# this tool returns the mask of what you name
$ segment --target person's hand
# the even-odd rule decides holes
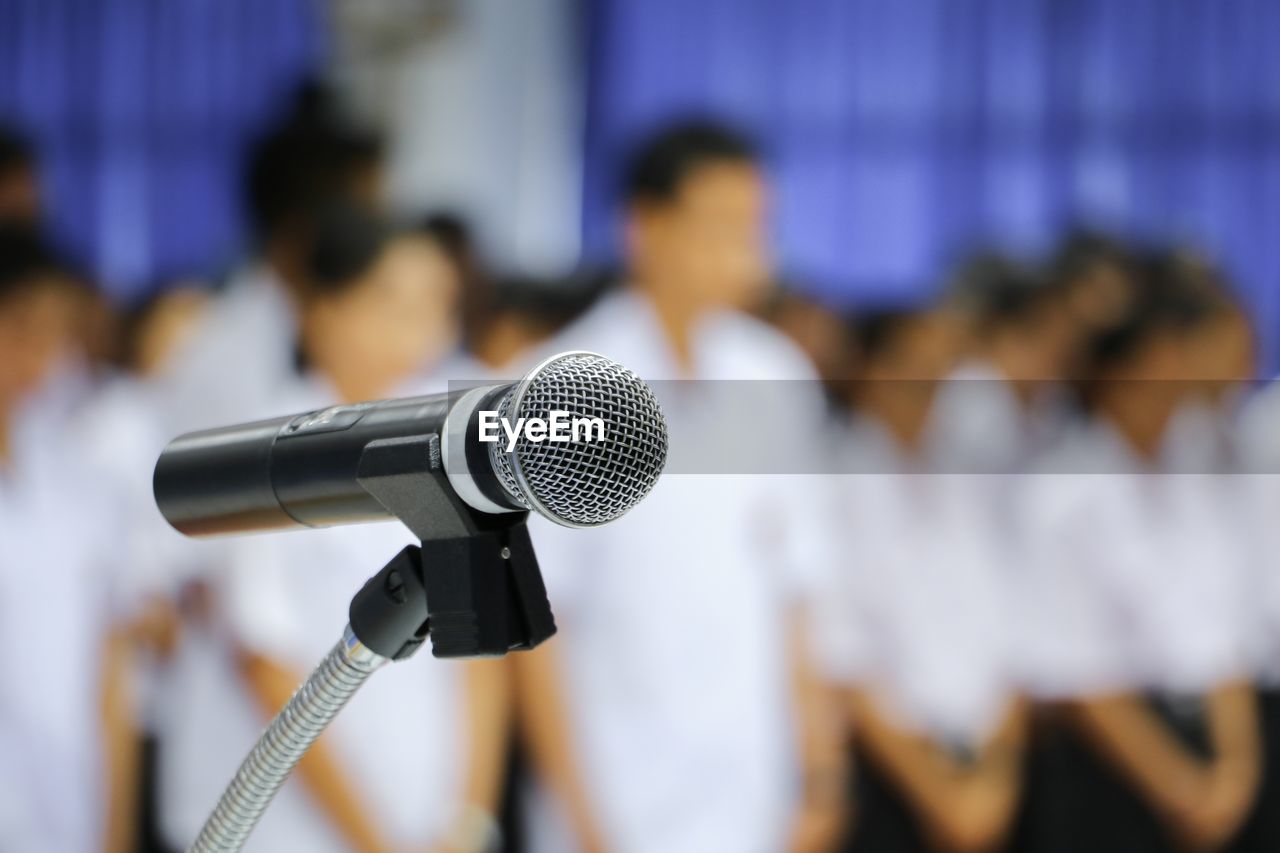
[[[787,847],[789,853],[824,853],[836,848],[844,834],[849,822],[849,810],[844,805],[837,803],[807,805],[802,807],[793,825]]]
[[[167,659],[177,644],[182,626],[181,617],[176,607],[168,601],[158,598],[151,598],[146,601],[138,616],[132,623],[131,638],[138,647],[152,652],[162,659]]]
[[[468,803],[460,809],[445,835],[430,846],[429,853],[485,853],[502,848],[502,834],[500,826],[494,816],[484,808]]]
[[[396,853],[396,848],[384,840],[374,837],[371,833],[366,833],[365,837],[359,840],[355,840],[351,841],[353,849],[362,853]]]
[[[1018,799],[1017,787],[1008,779],[996,774],[965,774],[957,783],[953,805],[946,816],[935,822],[931,832],[943,848],[964,853],[979,853],[997,848],[1011,826]]]
[[[1181,840],[1195,850],[1215,850],[1226,844],[1236,833],[1246,818],[1254,800],[1257,783],[1257,773],[1250,767],[1228,759],[1219,759],[1204,774],[1204,785],[1200,796],[1186,806],[1177,822]]]
[[[841,761],[813,761],[805,769],[801,803],[794,817],[787,846],[790,853],[818,853],[836,848],[843,836],[849,821],[849,768]]]
[[[609,849],[602,835],[595,832],[579,829],[577,832],[581,853],[608,853]]]

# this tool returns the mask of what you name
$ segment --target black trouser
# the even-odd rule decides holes
[[[1027,788],[1014,846],[1020,853],[1073,853],[1084,850],[1106,853],[1160,853],[1177,850],[1167,826],[1119,772],[1099,756],[1097,750],[1057,714],[1045,713],[1038,722],[1028,763]],[[1225,849],[1238,853],[1276,853],[1280,848],[1280,698],[1274,694],[1261,697],[1265,748],[1263,789],[1248,821],[1239,834]],[[1196,697],[1171,698],[1153,695],[1148,697],[1149,706],[1188,749],[1207,759],[1211,750],[1202,706]]]
[[[920,827],[920,823],[891,779],[887,778],[862,749],[854,749],[854,759],[856,771],[850,792],[853,803],[854,822],[848,835],[839,848],[847,853],[915,853],[929,850]]]
[[[1280,689],[1268,688],[1259,691],[1259,698],[1263,740],[1263,776],[1257,800],[1248,820],[1232,849],[1240,853],[1273,853],[1280,850]]]

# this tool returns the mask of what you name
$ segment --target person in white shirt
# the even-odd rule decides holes
[[[333,198],[349,201],[372,210],[376,209],[381,152],[381,141],[349,126],[336,117],[320,95],[303,93],[293,111],[255,145],[244,173],[244,203],[256,256],[236,272],[177,357],[174,367],[164,381],[169,429],[178,433],[234,419],[267,403],[277,384],[291,375],[298,323],[297,301],[307,284],[305,268],[317,211]]]
[[[841,692],[845,724],[856,740],[859,756],[858,819],[845,848],[854,851],[995,850],[1010,833],[1019,803],[1026,714],[1018,693],[1011,632],[1010,575],[981,475],[939,470],[929,433],[932,406],[957,354],[955,326],[944,312],[927,309],[897,309],[871,312],[857,321],[861,369],[853,391],[854,416],[847,427],[836,496],[825,510],[828,528],[839,532],[842,560],[818,609],[822,672]]]
[[[823,414],[813,370],[787,340],[738,310],[756,300],[769,277],[765,245],[765,181],[749,145],[734,133],[714,125],[696,123],[660,131],[638,149],[628,173],[625,224],[629,281],[554,340],[548,351],[584,348],[608,354],[656,383],[673,440],[666,473],[647,500],[621,520],[595,530],[534,529],[534,540],[559,628],[557,639],[515,660],[523,730],[540,785],[530,816],[533,850],[708,851],[816,850],[832,843],[844,814],[844,758],[812,677],[799,619],[818,556],[800,552],[819,543],[800,534],[805,496],[787,476],[744,476],[729,468],[707,467],[699,452],[732,442],[733,430],[749,436],[751,425],[725,415],[749,386],[803,389],[783,406],[753,408],[788,424],[800,444]]]
[[[137,844],[146,850],[155,844],[154,800],[154,759],[157,752],[158,699],[162,696],[170,655],[182,626],[176,598],[182,581],[200,569],[203,554],[167,524],[156,509],[150,478],[157,458],[171,436],[164,424],[160,382],[186,337],[197,325],[210,296],[192,283],[157,292],[127,312],[121,326],[117,370],[105,376],[67,422],[66,436],[92,468],[103,506],[98,512],[111,514],[115,528],[114,544],[118,574],[111,582],[120,603],[120,623],[132,664],[131,683],[139,731],[136,751],[126,758],[137,765],[141,784]]]
[[[754,313],[784,334],[807,355],[822,382],[832,417],[841,418],[846,407],[851,373],[858,360],[856,345],[847,327],[847,320],[837,306],[800,291],[787,282],[775,282],[772,291]]]
[[[277,393],[295,379],[295,360],[299,330],[299,301],[307,286],[307,255],[313,242],[316,214],[333,198],[354,198],[364,207],[373,207],[379,151],[376,141],[349,132],[326,113],[324,105],[304,98],[290,115],[268,131],[251,152],[244,175],[244,205],[253,242],[254,259],[242,266],[205,312],[196,328],[173,356],[173,364],[145,390],[162,440],[186,431],[284,413]],[[172,753],[184,749],[190,694],[183,687],[220,659],[226,645],[211,617],[213,595],[209,585],[223,559],[223,543],[174,543],[172,531],[158,531],[151,540],[148,561],[155,564],[156,582],[174,592],[182,621],[170,670],[158,693],[161,777],[178,761]],[[194,817],[173,826],[172,812],[192,813],[197,807],[184,805],[192,799],[182,789],[162,784],[159,807],[166,834],[186,837]]]
[[[58,420],[32,402],[73,345],[75,305],[61,280],[58,264],[34,236],[19,227],[0,225],[0,544],[0,645],[11,652],[0,692],[0,846],[16,853],[122,851],[131,849],[134,780],[129,760],[133,730],[132,708],[126,678],[129,654],[120,630],[120,604],[112,580],[119,575],[116,560],[130,549],[127,537],[98,491],[97,474]]]
[[[1020,471],[1059,438],[1069,414],[1059,383],[1070,367],[1071,322],[1063,293],[1034,268],[1010,258],[984,254],[966,264],[954,282],[945,308],[961,329],[963,354],[960,362],[941,387],[931,413],[931,439],[939,451],[938,464],[955,473],[1009,474]]]
[[[116,506],[135,531],[131,539],[140,547],[129,558],[130,577],[124,582],[135,590],[129,596],[136,601],[167,608],[174,592],[173,582],[184,573],[174,570],[190,556],[191,544],[170,528],[155,509],[150,477],[156,460],[171,436],[162,413],[165,400],[163,382],[173,367],[174,357],[199,324],[211,300],[207,292],[193,285],[158,292],[128,313],[122,325],[118,371],[103,381],[68,423],[84,453],[93,460],[105,483],[115,492]],[[153,615],[159,621],[170,621],[174,616]]]
[[[1063,238],[1050,257],[1046,271],[1053,289],[1060,293],[1069,321],[1070,340],[1069,347],[1073,352],[1081,352],[1095,334],[1123,320],[1133,312],[1139,289],[1135,279],[1138,262],[1133,248],[1103,233],[1087,231],[1073,231]]]
[[[1280,562],[1280,538],[1275,521],[1280,509],[1280,461],[1274,383],[1268,383],[1250,399],[1248,393],[1257,370],[1256,338],[1244,308],[1234,297],[1222,274],[1208,266],[1190,269],[1208,295],[1212,308],[1187,339],[1195,394],[1180,411],[1170,429],[1171,461],[1182,469],[1212,473],[1212,498],[1231,519],[1233,536],[1247,560],[1248,604],[1242,621],[1251,627],[1250,670],[1258,690],[1265,751],[1261,786],[1251,815],[1236,843],[1240,850],[1266,850],[1280,848]]]
[[[1203,474],[1169,474],[1165,452],[1171,422],[1188,391],[1187,335],[1204,311],[1198,301],[1147,271],[1135,313],[1094,338],[1082,393],[1095,418],[1042,460],[1018,501],[1025,527],[1024,676],[1029,691],[1042,700],[1060,703],[1063,715],[1035,784],[1033,813],[1029,819],[1035,850],[1161,850],[1181,847],[1219,849],[1235,838],[1253,803],[1259,776],[1259,727],[1256,700],[1249,682],[1249,634],[1242,603],[1249,592],[1232,529]]]
[[[1238,483],[1235,497],[1246,496],[1234,504],[1242,522],[1248,525],[1247,536],[1253,550],[1251,599],[1251,615],[1257,621],[1252,670],[1258,685],[1266,752],[1262,787],[1251,825],[1246,828],[1246,837],[1259,839],[1254,849],[1273,849],[1280,845],[1280,530],[1275,522],[1280,515],[1280,398],[1274,379],[1245,404],[1238,424],[1237,443],[1239,472],[1230,478]]]
[[[249,840],[249,850],[366,851],[442,848],[481,849],[493,840],[507,729],[506,671],[501,661],[443,662],[425,652],[372,678],[302,761]],[[413,538],[400,524],[390,523],[229,539],[219,564],[209,574],[215,627],[225,644],[195,648],[204,665],[184,668],[180,687],[188,701],[176,710],[164,764],[165,826],[171,842],[189,844],[268,718],[280,708],[341,633],[350,601],[362,583]],[[321,218],[301,309],[298,370],[273,390],[271,406],[296,411],[428,390],[421,378],[424,364],[438,345],[430,331],[444,316],[455,322],[456,281],[439,249],[423,237],[391,234],[366,214],[345,207]]]

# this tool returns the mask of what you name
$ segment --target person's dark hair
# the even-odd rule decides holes
[[[861,311],[848,320],[852,338],[863,363],[872,363],[892,353],[900,342],[902,337],[911,331],[924,317],[926,312],[918,309],[893,307]]]
[[[0,303],[38,284],[42,277],[62,268],[56,254],[34,229],[23,224],[13,223],[0,223]]]
[[[453,267],[461,288],[460,305],[463,341],[465,346],[473,349],[497,310],[493,278],[469,222],[462,214],[449,210],[439,210],[425,214],[418,222],[415,230],[441,248]]]
[[[8,176],[16,172],[28,170],[34,167],[36,157],[34,148],[27,138],[15,129],[0,123],[0,177]]]
[[[1134,266],[1137,284],[1137,298],[1131,311],[1119,321],[1096,332],[1086,346],[1085,374],[1091,377],[1099,377],[1116,368],[1127,364],[1151,342],[1162,337],[1187,333],[1212,316],[1219,306],[1213,295],[1197,287],[1189,286],[1171,257],[1163,252],[1140,259]]]
[[[311,295],[335,295],[344,291],[370,270],[380,257],[395,234],[394,229],[377,215],[353,203],[333,202],[324,207],[317,215],[306,260],[307,292]]]
[[[1054,286],[1067,286],[1093,273],[1098,269],[1107,267],[1125,272],[1134,273],[1137,262],[1134,251],[1119,240],[1100,232],[1085,230],[1077,230],[1067,234],[1053,253],[1048,265],[1048,275]]]
[[[1234,286],[1225,270],[1211,262],[1208,258],[1185,246],[1175,246],[1168,249],[1156,251],[1141,259],[1141,265],[1145,274],[1140,284],[1144,291],[1154,288],[1201,297],[1216,308],[1233,305],[1239,301]]]
[[[622,191],[624,201],[630,204],[668,202],[675,198],[687,178],[698,169],[708,165],[726,162],[754,163],[759,157],[753,142],[745,135],[725,125],[707,120],[693,120],[667,126],[646,138],[634,149],[624,172]]]
[[[586,313],[617,280],[616,274],[610,268],[584,267],[566,276],[553,278],[524,275],[509,275],[497,281],[494,290],[494,312],[518,315],[551,331],[562,329]]]
[[[383,144],[380,136],[343,120],[330,99],[322,90],[312,87],[303,89],[296,98],[291,112],[252,146],[244,174],[244,206],[253,232],[260,241],[269,240],[284,228],[306,222],[310,213],[320,207],[329,199],[342,197],[347,193],[354,176],[362,169],[375,165],[382,158]]]
[[[442,249],[454,268],[463,288],[464,301],[477,298],[487,300],[491,289],[490,279],[473,234],[472,228],[464,217],[451,211],[436,211],[423,216],[413,229]]]
[[[424,215],[418,223],[417,230],[436,242],[453,258],[460,268],[465,262],[469,263],[475,256],[476,249],[471,227],[461,215],[450,211],[436,211]]]
[[[1034,267],[1010,257],[996,253],[983,253],[967,260],[954,275],[948,288],[947,301],[964,315],[980,335],[1012,327],[1022,326],[1041,317],[1056,295],[1043,273]]]
[[[803,287],[792,281],[780,278],[773,281],[769,291],[753,306],[753,313],[765,322],[774,323],[788,311],[794,308],[812,306],[819,307],[825,310],[831,310],[829,306],[812,296]]]

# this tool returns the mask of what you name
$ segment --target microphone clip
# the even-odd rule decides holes
[[[388,659],[401,660],[411,656],[429,636],[435,658],[502,656],[510,651],[531,649],[555,634],[556,627],[527,526],[528,512],[489,514],[477,512],[458,499],[447,484],[440,460],[438,436],[432,435],[372,442],[361,458],[359,477],[361,485],[420,539],[420,546],[407,546],[363,586],[350,603],[349,618],[352,631],[365,646]]]

